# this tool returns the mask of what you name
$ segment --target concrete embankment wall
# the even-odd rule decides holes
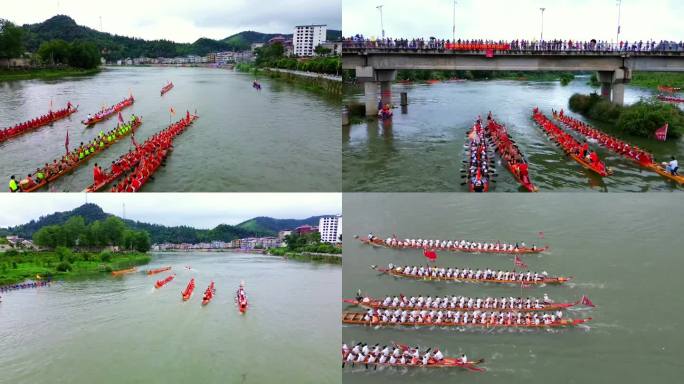
[[[267,68],[262,71],[270,77],[287,81],[303,84],[313,89],[317,89],[331,94],[340,95],[342,94],[342,81],[341,77],[332,75],[314,73],[275,68]]]

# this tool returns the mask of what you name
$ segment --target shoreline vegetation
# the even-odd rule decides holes
[[[12,250],[5,252],[0,263],[0,286],[9,284],[20,283],[27,280],[46,279],[56,280],[77,278],[107,274],[113,271],[148,264],[152,258],[148,255],[140,252],[113,252],[109,251],[93,252],[81,251],[77,252],[61,247],[53,251],[21,251]]]
[[[36,68],[4,69],[0,69],[0,82],[5,81],[30,80],[36,79],[49,80],[58,79],[68,77],[79,77],[95,75],[101,72],[103,68],[99,67],[90,69],[85,69],[66,67],[61,67],[59,68]]]
[[[568,104],[571,111],[578,113],[588,118],[613,125],[617,132],[646,138],[654,137],[655,131],[666,123],[669,123],[668,138],[679,139],[684,131],[684,112],[674,105],[653,100],[641,100],[631,105],[621,106],[614,104],[594,93],[588,95],[576,93],[570,97]]]
[[[48,225],[42,227],[33,233],[33,244],[29,247],[23,246],[10,249],[0,255],[0,285],[10,284],[28,279],[47,279],[79,277],[109,272],[149,263],[152,258],[146,254],[150,248],[150,236],[148,232],[131,230],[119,217],[110,216],[103,220],[96,220],[87,224],[83,216],[72,216],[63,224]]]
[[[292,234],[285,236],[284,240],[287,246],[278,248],[269,248],[267,252],[269,255],[280,256],[288,259],[311,262],[318,262],[334,264],[342,264],[342,248],[328,243],[322,243],[320,240],[320,232],[312,232],[303,234]]]

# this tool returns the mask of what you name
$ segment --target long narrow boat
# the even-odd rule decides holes
[[[531,303],[529,306],[522,303],[526,300],[522,300],[512,305],[507,305],[513,301],[509,301],[505,306],[497,299],[496,306],[490,301],[486,303],[483,298],[465,298],[464,302],[482,300],[480,308],[460,306],[459,301],[454,302],[450,300],[445,307],[430,305],[411,304],[406,298],[402,296],[403,300],[401,300],[395,305],[391,303],[385,305],[381,299],[366,297],[358,299],[343,299],[343,303],[369,309],[410,310],[416,309],[421,310],[443,309],[448,310],[474,310],[478,309],[487,311],[494,310],[501,312],[526,312],[563,310],[577,305],[578,303],[565,302],[555,303],[546,303],[539,299],[539,305],[535,305],[535,299],[531,299]]]
[[[181,292],[183,301],[188,301],[192,295],[193,292],[195,287],[195,281],[193,277],[188,284],[185,290]]]
[[[38,118],[33,124],[29,121],[17,124],[15,126],[4,129],[0,129],[0,143],[36,129],[43,126],[52,124],[56,121],[63,119],[78,111],[78,105],[73,109],[69,103],[66,108],[53,112],[51,111],[47,114]]]
[[[110,273],[115,276],[120,276],[126,274],[133,273],[137,271],[137,267],[134,267],[130,268],[121,270],[113,271]]]
[[[482,126],[479,118],[474,124],[467,136],[465,146],[467,147],[466,154],[468,158],[467,162],[468,166],[466,170],[466,181],[470,192],[489,192],[491,173],[489,167],[489,161],[487,144]]]
[[[585,123],[566,115],[562,113],[554,113],[553,117],[567,127],[573,130],[586,138],[590,138],[596,140],[599,145],[615,153],[632,161],[643,168],[653,171],[668,179],[684,185],[684,176],[677,175],[673,175],[659,164],[653,160],[653,155],[633,145],[631,145],[615,137],[598,130]]]
[[[354,354],[353,350],[342,350],[342,358],[343,368],[347,365],[355,366],[356,364],[364,366],[368,368],[369,366],[380,367],[437,368],[460,368],[475,372],[482,372],[486,370],[477,366],[483,363],[484,359],[463,362],[462,358],[454,358],[446,357],[438,361],[433,358],[429,359],[427,364],[422,364],[422,359],[411,359],[416,350],[405,345],[395,344],[396,348],[405,351],[401,354],[406,358],[406,364],[396,363],[390,363],[389,360],[383,363],[378,362],[379,357],[375,355],[373,361],[370,361],[370,356],[366,356],[362,362],[358,361],[358,355]],[[350,353],[354,361],[348,361]]]
[[[171,142],[179,135],[185,131],[200,116],[194,115],[190,115],[189,120],[186,118],[172,124],[168,127],[147,140],[132,152],[125,154],[117,161],[115,165],[105,172],[105,176],[100,182],[91,184],[83,192],[96,192],[118,179],[126,173],[135,169],[139,164],[140,158],[145,155],[147,151],[150,147],[154,149],[160,146],[155,142],[159,137],[168,136],[171,138]],[[150,174],[144,179],[145,183],[149,178]]]
[[[674,87],[662,85],[658,85],[657,88],[660,91],[671,93],[673,93],[681,91],[682,88],[678,87]]]
[[[85,120],[81,123],[87,126],[91,126],[107,119],[113,116],[120,111],[127,107],[132,105],[135,101],[132,95],[127,98],[116,104],[104,110],[107,112],[98,112],[93,116]]]
[[[215,293],[214,283],[213,280],[205,291],[204,294],[202,301],[203,306],[208,304],[214,297]]]
[[[366,313],[352,312],[347,311],[342,314],[342,324],[365,325],[376,327],[380,326],[393,327],[399,326],[418,327],[462,327],[485,328],[556,328],[576,326],[592,320],[592,318],[558,319],[552,322],[541,322],[537,323],[526,320],[519,323],[514,320],[501,323],[496,321],[472,322],[456,321],[452,319],[440,321],[399,321],[393,322],[380,320],[375,316],[370,320],[365,319]],[[468,312],[468,314],[474,314],[474,312]]]
[[[527,162],[524,156],[512,139],[508,133],[505,127],[498,123],[492,118],[488,118],[486,130],[489,134],[490,138],[494,144],[496,150],[509,171],[518,183],[526,190],[532,192],[537,192],[538,188],[531,181],[527,173]]]
[[[393,276],[418,280],[429,281],[440,281],[463,282],[503,284],[523,286],[529,286],[534,285],[538,286],[546,284],[558,285],[567,282],[573,278],[570,277],[549,277],[543,274],[530,272],[530,279],[527,279],[527,273],[519,273],[512,271],[495,271],[494,276],[485,278],[484,275],[477,277],[473,274],[477,271],[472,269],[451,267],[421,266],[398,267],[391,265],[387,268],[379,268],[375,266],[370,267],[379,272]],[[404,273],[405,268],[410,268],[417,271],[424,270],[423,274],[417,273]],[[508,277],[497,278],[498,272],[509,273]],[[462,271],[470,271],[464,275]]]
[[[372,239],[365,239],[355,236],[360,241],[364,244],[379,247],[395,249],[433,249],[443,251],[478,253],[513,254],[532,254],[541,253],[547,250],[548,246],[541,248],[535,246],[529,247],[503,243],[498,242],[468,242],[463,246],[460,245],[461,241],[457,240],[453,241],[448,240],[442,241],[438,240],[406,239],[402,241],[394,237],[383,240],[374,235]],[[441,245],[446,242],[446,246]],[[448,245],[449,241],[453,244]]]
[[[149,270],[146,272],[148,276],[150,275],[154,275],[159,273],[171,270],[171,266],[167,266],[169,267],[165,267],[156,269]]]
[[[662,101],[673,103],[680,103],[684,102],[684,98],[677,97],[671,96],[662,95],[658,95],[657,98]]]
[[[130,133],[135,132],[142,124],[140,117],[136,117],[136,119],[129,130],[124,134],[120,136],[116,136],[114,140],[110,142],[105,142],[103,146],[97,146],[93,152],[81,159],[73,162],[59,172],[48,176],[45,180],[21,191],[25,192],[33,192],[41,188],[65,175],[70,173],[82,165],[88,162],[89,159],[104,151],[105,150],[115,143],[119,141]]]
[[[160,96],[162,96],[166,93],[170,91],[174,86],[175,85],[171,82],[170,82],[162,88],[160,92]]]
[[[245,313],[248,307],[248,302],[246,294],[244,290],[244,283],[241,283],[236,295],[236,302],[238,309],[241,314]]]
[[[155,282],[155,288],[159,289],[171,281],[175,278],[175,274],[169,276],[164,279],[161,279]]]
[[[581,146],[573,137],[562,130],[547,118],[539,111],[535,108],[533,115],[533,119],[537,124],[547,135],[552,140],[558,144],[564,152],[584,168],[604,177],[608,176],[613,173],[600,161],[596,164],[591,163],[580,157],[578,151]]]

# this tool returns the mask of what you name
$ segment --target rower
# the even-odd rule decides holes
[[[464,354],[462,354],[461,359],[461,363],[463,364],[467,364],[468,360],[467,361],[467,356]]]
[[[9,189],[11,193],[17,192],[19,188],[15,178],[15,175],[12,175],[9,182]]]
[[[677,170],[678,172],[678,162],[674,156],[671,156],[671,161],[667,163],[667,165],[666,169],[671,175],[676,176],[678,175]]]

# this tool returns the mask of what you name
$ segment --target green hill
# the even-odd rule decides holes
[[[322,216],[314,216],[304,219],[276,219],[269,217],[257,217],[246,221],[237,225],[237,227],[263,234],[272,235],[282,230],[291,230],[306,224],[314,226],[318,226],[319,220]]]
[[[292,219],[276,219],[268,217],[258,217],[244,222],[236,226],[221,224],[212,229],[207,230],[194,228],[187,226],[167,226],[130,220],[124,220],[127,226],[134,230],[143,230],[149,233],[153,243],[192,243],[216,241],[229,241],[239,238],[255,236],[271,236],[284,229],[293,229],[302,224],[318,225],[319,215],[302,220]],[[70,218],[74,216],[80,216],[84,218],[85,223],[89,224],[97,220],[103,220],[112,215],[103,211],[99,206],[89,203],[76,208],[70,211],[53,213],[14,227],[6,228],[0,228],[0,236],[15,235],[30,239],[36,231],[45,226],[63,224]]]
[[[25,46],[28,51],[35,52],[43,42],[55,39],[60,39],[68,42],[79,41],[89,41],[94,43],[100,50],[104,58],[109,61],[130,57],[168,57],[183,56],[191,54],[203,56],[210,52],[225,51],[239,51],[249,49],[252,43],[264,43],[273,37],[281,35],[290,38],[292,34],[270,34],[251,31],[244,31],[220,40],[201,38],[191,44],[185,43],[178,43],[167,40],[146,40],[101,32],[88,27],[78,25],[73,19],[65,15],[58,15],[39,23],[22,25],[25,35]],[[328,30],[328,38],[341,39],[341,31]]]

